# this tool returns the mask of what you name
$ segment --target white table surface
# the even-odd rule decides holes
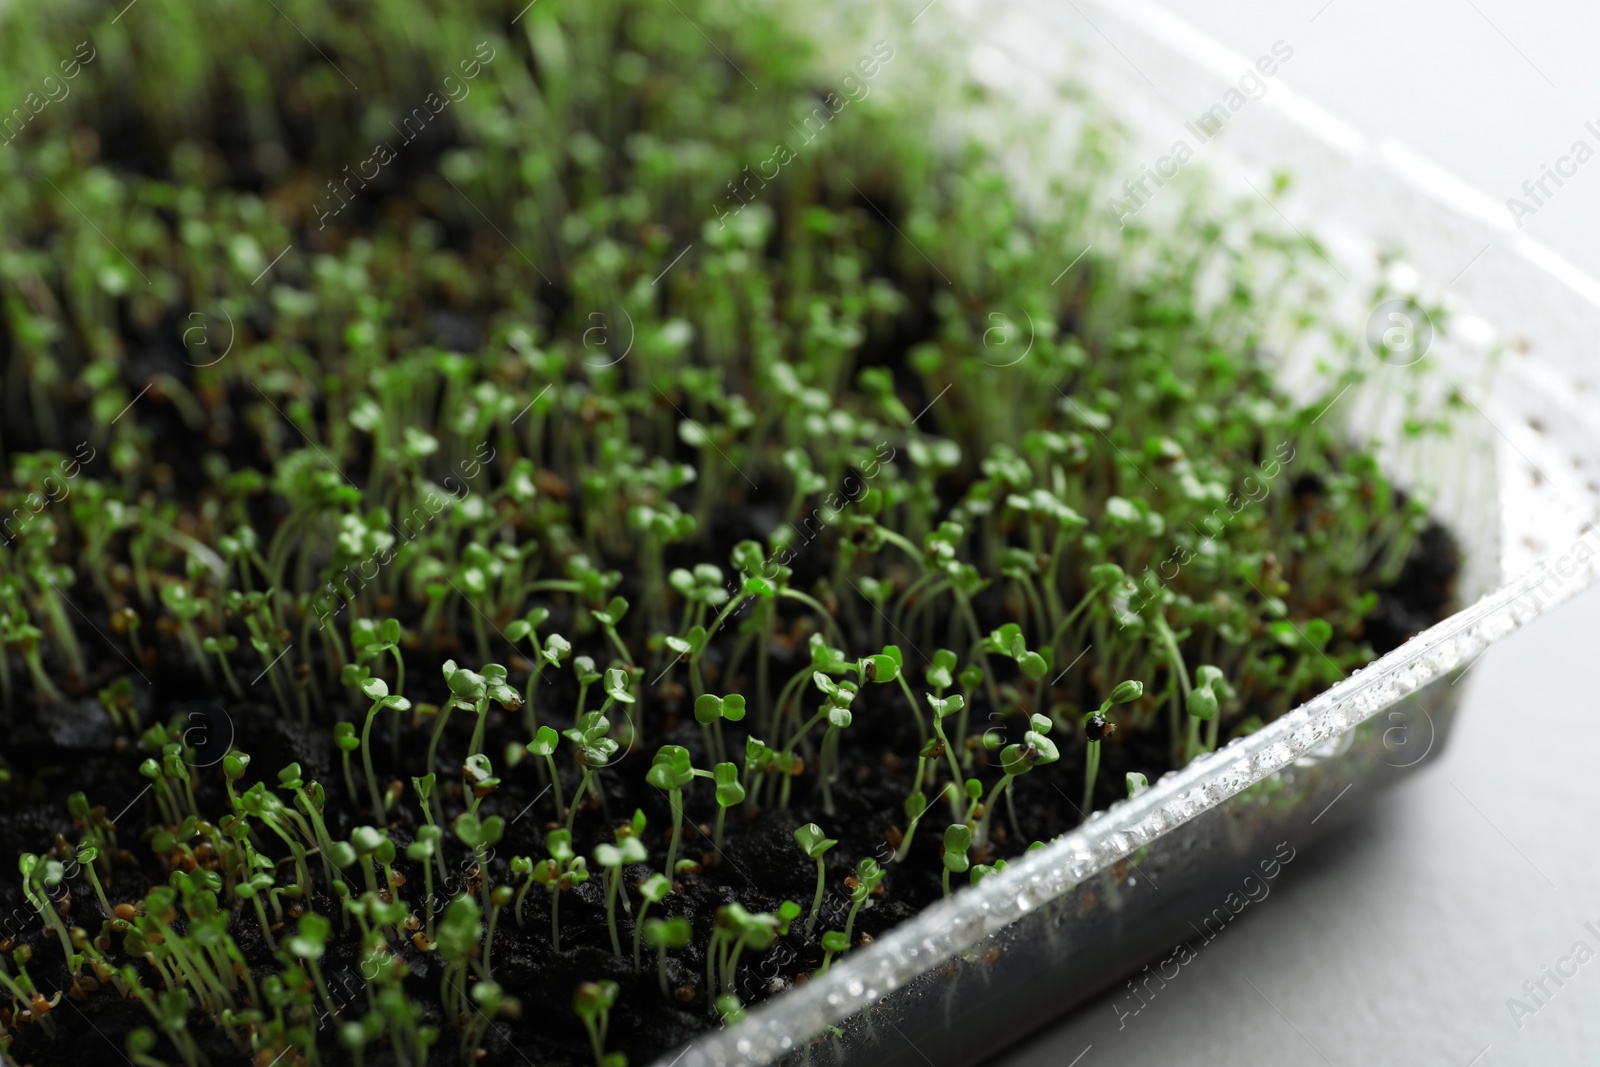
[[[1600,1063],[1600,933],[1600,864],[1595,832],[1600,792],[1600,592],[1595,589],[1495,646],[1468,674],[1455,732],[1437,760],[1288,866],[1268,899],[1232,925],[1119,1030],[1118,993],[1101,998],[995,1060],[1002,1067],[1303,1064],[1357,1067],[1418,1064],[1551,1067]],[[1366,0],[1166,0],[1169,8],[1238,52],[1253,55],[1282,38],[1297,49],[1287,80],[1314,101],[1372,135],[1399,136],[1501,201],[1566,152],[1587,119],[1600,120],[1600,67],[1592,58],[1600,33],[1600,6],[1567,0],[1409,0],[1405,5]],[[1591,272],[1600,269],[1600,159],[1573,177],[1527,224],[1527,230]],[[1522,987],[1543,978],[1548,995],[1539,1006]],[[1580,940],[1595,954],[1580,965],[1571,954]],[[1573,975],[1558,986],[1544,969],[1559,966]],[[1513,1018],[1512,997],[1535,1011]]]

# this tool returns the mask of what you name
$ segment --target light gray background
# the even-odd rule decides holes
[[[1250,909],[1120,1030],[1114,991],[996,1060],[1000,1067],[1098,1067],[1103,1064],[1327,1064],[1332,1067],[1416,1064],[1553,1067],[1600,1062],[1600,934],[1600,868],[1593,814],[1600,809],[1600,702],[1594,665],[1600,654],[1600,590],[1594,590],[1499,643],[1469,671],[1455,733],[1437,760],[1286,868],[1268,900]],[[1501,201],[1568,149],[1587,119],[1600,120],[1599,7],[1570,0],[1411,0],[1403,5],[1366,0],[1166,0],[1166,6],[1233,49],[1252,56],[1280,37],[1297,48],[1288,84],[1370,135],[1400,137]],[[1527,223],[1527,231],[1589,271],[1600,271],[1600,158],[1587,164]],[[1540,1007],[1518,1027],[1506,1002],[1539,979],[1582,939],[1596,953]]]

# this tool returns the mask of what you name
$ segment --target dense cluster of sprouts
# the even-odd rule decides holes
[[[270,7],[214,13],[148,0],[116,21],[82,7],[6,13],[5,71],[89,33],[101,49],[74,98],[0,153],[1,439],[10,479],[0,523],[0,696],[13,735],[38,738],[61,715],[105,740],[92,750],[145,791],[66,786],[7,746],[4,802],[23,827],[56,826],[20,859],[14,904],[39,920],[4,939],[0,1043],[38,1057],[107,998],[136,999],[147,1019],[116,1039],[134,1064],[201,1063],[220,1040],[261,1063],[472,1061],[531,1006],[506,977],[517,936],[546,940],[544,960],[608,950],[613,961],[570,993],[571,1053],[613,1067],[621,987],[732,1024],[746,1011],[749,962],[785,942],[810,974],[861,945],[860,916],[904,882],[947,895],[1159,774],[1249,731],[1373,657],[1367,626],[1428,523],[1362,452],[1341,449],[1316,405],[1285,403],[1256,357],[1259,325],[1297,285],[1304,251],[1229,221],[1080,257],[1083,190],[1061,184],[1053,211],[1025,215],[981,158],[937,159],[902,112],[856,108],[726,218],[706,210],[790,117],[816,107],[812,68],[772,21],[715,7],[695,12],[717,45],[670,5],[592,3],[389,5],[366,26],[311,5],[287,4],[306,40]],[[331,226],[316,208],[325,178],[391,105],[403,110],[484,41],[494,55],[448,114],[357,189]],[[797,877],[713,907],[688,903],[760,820],[778,819]],[[1048,780],[1055,827],[1029,826],[1016,800],[1028,781]],[[1025,359],[996,351],[991,315],[1003,311],[1032,330]],[[1115,781],[1100,774],[1103,751],[1144,738]],[[1238,276],[1225,300],[1196,296],[1217,271]],[[305,115],[361,115],[333,133]],[[1091,146],[1081,160],[1084,185],[1106,162]],[[222,135],[245,114],[252,148]],[[217,709],[196,733],[191,702]],[[571,927],[579,904],[605,921]]]

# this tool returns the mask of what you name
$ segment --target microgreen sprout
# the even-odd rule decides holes
[[[604,1053],[605,1038],[609,1023],[609,1012],[616,1005],[620,987],[613,981],[585,982],[577,987],[573,999],[573,1009],[582,1022],[589,1036],[597,1067],[626,1067],[626,1057],[619,1053],[608,1055]]]
[[[927,694],[927,699],[933,714],[933,725],[937,740],[937,748],[941,750],[948,761],[952,776],[951,783],[958,783],[962,781],[961,769],[957,761],[956,753],[944,731],[943,724],[944,719],[953,714],[965,714],[966,706],[965,699],[959,694],[953,694],[948,697],[942,698]],[[933,753],[933,758],[937,760],[937,753]]]
[[[201,643],[203,651],[216,656],[223,675],[235,697],[243,697],[243,691],[232,671],[229,661],[229,654],[238,648],[238,638],[230,635],[215,635],[204,638]]]
[[[25,897],[60,940],[65,956],[71,957],[74,952],[68,932],[49,894],[49,890],[60,884],[64,869],[60,862],[30,853],[23,853],[19,858],[18,865],[22,878],[22,889]]]
[[[576,726],[561,733],[577,747],[577,758],[581,771],[579,784],[574,794],[572,806],[569,810],[566,825],[568,832],[572,830],[578,807],[582,802],[595,771],[609,763],[619,747],[618,742],[609,737],[610,722],[600,711],[583,712]]]
[[[297,930],[283,941],[282,948],[286,956],[298,959],[305,967],[324,1006],[330,1014],[337,1015],[338,1011],[322,974],[319,961],[325,953],[332,929],[327,919],[314,912],[308,912],[301,917]]]
[[[559,772],[554,760],[554,755],[559,744],[560,737],[554,729],[548,726],[540,726],[533,741],[526,744],[526,749],[529,753],[543,758],[547,766],[554,796],[556,819],[559,822],[565,821],[565,806]]]
[[[76,863],[85,873],[92,886],[106,920],[111,920],[114,916],[114,911],[107,898],[94,865],[100,854],[99,849],[86,842],[79,846],[76,852]]]
[[[549,610],[540,606],[531,610],[522,618],[513,620],[504,628],[505,637],[514,642],[528,639],[533,647],[533,666],[526,684],[523,707],[525,726],[531,738],[537,728],[534,697],[535,690],[546,666],[559,668],[560,664],[571,654],[571,644],[563,636],[553,633],[547,636],[542,647],[537,642],[537,629],[549,619]]]
[[[848,935],[840,931],[830,930],[824,932],[821,938],[821,945],[824,950],[824,958],[819,972],[826,972],[834,955],[849,950],[850,942]]]
[[[589,879],[586,860],[574,852],[571,842],[571,832],[563,829],[550,832],[546,839],[546,848],[551,858],[534,865],[533,877],[535,881],[545,886],[551,897],[551,915],[552,947],[559,952],[560,944],[559,909],[560,894]]]
[[[980,846],[989,842],[989,828],[997,798],[1005,790],[1009,802],[1009,787],[1015,778],[1032,770],[1036,767],[1054,763],[1060,756],[1054,743],[1047,736],[1053,725],[1047,716],[1035,714],[1030,717],[1030,729],[1024,733],[1023,743],[1007,745],[1000,754],[1002,777],[993,788],[983,804],[983,813],[975,836]]]
[[[498,885],[490,892],[491,908],[485,942],[483,971],[488,974],[492,969],[491,961],[495,930],[501,911],[512,903],[514,891],[510,885]]]
[[[656,754],[647,775],[647,783],[668,793],[673,825],[664,872],[669,881],[675,873],[675,860],[680,842],[683,813],[683,789],[694,780],[696,773],[690,762],[690,755],[687,749],[674,745],[664,745]]]
[[[523,927],[523,919],[522,910],[525,897],[534,883],[535,861],[526,856],[515,856],[511,859],[509,867],[512,880],[522,877],[522,884],[516,890],[514,901],[514,915],[519,929]]]
[[[453,898],[445,908],[437,927],[436,948],[444,963],[441,973],[441,1000],[457,1018],[467,1018],[474,1010],[465,993],[466,975],[469,960],[476,952],[480,943],[482,910],[471,895],[463,894]]]
[[[1136,680],[1129,680],[1119,683],[1102,703],[1097,711],[1088,713],[1084,719],[1084,729],[1087,742],[1085,785],[1081,809],[1085,818],[1093,811],[1093,794],[1100,761],[1100,745],[1105,736],[1114,731],[1115,726],[1106,720],[1105,715],[1114,705],[1138,700],[1144,693],[1143,683]]]
[[[693,716],[701,725],[705,735],[708,751],[714,752],[718,760],[725,760],[726,750],[723,739],[722,721],[738,722],[744,718],[746,710],[745,699],[742,695],[734,694],[724,697],[718,697],[711,694],[702,694],[695,700]]]
[[[649,919],[643,923],[643,936],[646,943],[657,950],[658,964],[657,968],[660,990],[663,996],[667,995],[669,985],[666,967],[666,952],[670,949],[680,949],[687,946],[692,936],[692,928],[688,920],[682,917],[673,917],[666,919]]]
[[[944,833],[941,854],[943,868],[942,875],[943,892],[946,897],[950,896],[949,877],[951,873],[964,873],[969,869],[970,863],[967,853],[972,841],[972,830],[965,823],[948,825]]]
[[[618,634],[617,629],[629,607],[628,601],[620,596],[613,596],[603,610],[591,610],[590,614],[602,627],[612,645],[618,652],[622,659],[629,667],[633,666],[632,656],[626,645]]]
[[[352,770],[351,754],[362,746],[353,722],[343,721],[334,724],[332,733],[335,747],[339,750],[341,759],[341,768],[347,792],[352,802],[359,803],[361,798],[356,786]]]
[[[425,775],[413,778],[412,783],[427,826],[433,827],[438,833],[438,837],[442,837],[442,832],[435,822],[430,803],[430,799],[437,781],[435,773],[431,771]],[[435,862],[441,878],[447,876],[442,855],[436,850],[434,854]]]
[[[736,902],[718,909],[712,938],[707,950],[707,987],[709,996],[714,999],[719,989],[722,997],[734,996],[738,960],[745,950],[764,951],[772,945],[778,934],[779,919],[776,915],[751,913]]]
[[[434,939],[434,918],[433,863],[439,860],[442,830],[432,823],[417,828],[415,840],[406,846],[407,858],[422,865],[424,870],[426,925],[426,938],[430,945]],[[517,917],[520,926],[521,921],[519,896]]]
[[[847,945],[851,943],[851,937],[856,916],[863,905],[879,886],[883,879],[885,872],[877,862],[869,856],[858,861],[851,890],[852,905],[848,914],[844,934]]]
[[[623,891],[622,869],[624,865],[647,862],[648,855],[642,843],[632,835],[619,835],[615,845],[603,843],[597,846],[594,856],[595,862],[602,869],[605,886],[607,924],[614,953],[621,957],[622,949],[616,923],[615,908],[618,894]]]
[[[828,724],[821,747],[822,751],[819,769],[819,781],[822,792],[824,811],[831,815],[835,811],[831,783],[837,774],[839,734],[853,723],[853,716],[850,706],[858,692],[858,687],[849,681],[835,682],[824,673],[817,671],[812,673],[814,683],[824,696],[824,703],[815,716],[802,727],[788,745],[786,750],[792,753],[798,743],[815,724],[825,719]]]
[[[390,694],[386,683],[377,678],[368,678],[360,683],[361,691],[373,702],[366,715],[362,730],[360,743],[362,758],[372,806],[370,810],[376,815],[381,816],[385,810],[382,794],[379,789],[371,758],[370,734],[373,721],[379,711],[387,709],[398,714],[410,709],[412,703],[406,698],[397,694]]]
[[[641,966],[641,939],[647,923],[646,917],[650,905],[664,899],[671,890],[671,882],[663,875],[657,873],[651,875],[639,884],[638,888],[642,901],[634,923],[633,954],[635,969]]]
[[[806,937],[810,938],[820,912],[825,889],[825,870],[823,856],[837,844],[837,840],[827,838],[822,829],[816,823],[808,823],[796,829],[794,835],[796,842],[807,855],[816,862],[817,870],[816,890],[805,928]]]
[[[505,821],[501,816],[492,815],[481,820],[471,812],[464,812],[455,819],[454,828],[456,836],[473,851],[479,877],[482,883],[482,894],[486,911],[489,900],[491,881],[488,870],[487,855],[489,848],[498,843],[504,831]]]
[[[992,865],[986,864],[973,864],[969,872],[969,880],[971,885],[976,885],[984,878],[1001,871],[1006,867],[1006,861],[998,858]]]
[[[1211,665],[1200,665],[1195,672],[1195,682],[1186,699],[1186,709],[1190,719],[1186,748],[1186,759],[1192,759],[1201,753],[1215,751],[1220,723],[1221,702],[1231,699],[1234,694],[1219,668]],[[1202,741],[1200,734],[1202,722],[1205,726],[1206,736]]]
[[[926,794],[918,789],[907,796],[903,804],[903,810],[908,820],[906,829],[892,857],[892,862],[902,862],[909,853],[918,827],[929,806]],[[926,764],[928,747],[935,743],[930,741],[924,748],[923,754],[919,754],[918,773],[918,781],[923,777],[923,768]]]
[[[724,820],[727,810],[744,802],[747,792],[740,781],[738,767],[729,761],[714,765],[712,775],[715,785],[715,798],[718,806],[713,835],[713,845],[719,851],[723,841]]]

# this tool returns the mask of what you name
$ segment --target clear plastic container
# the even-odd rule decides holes
[[[1600,336],[1600,282],[1514,229],[1500,204],[1398,142],[1372,140],[1292,92],[1292,66],[1273,76],[1189,165],[1228,195],[1256,196],[1279,170],[1296,176],[1292,193],[1276,205],[1286,224],[1318,239],[1336,276],[1336,318],[1357,337],[1366,326],[1380,281],[1448,310],[1450,326],[1421,375],[1409,371],[1403,389],[1380,372],[1339,403],[1337,416],[1353,436],[1372,442],[1399,482],[1422,489],[1463,548],[1462,610],[1269,726],[1159,780],[1151,788],[837,961],[830,971],[752,1011],[746,1020],[663,1055],[662,1067],[751,1067],[772,1062],[957,1067],[980,1060],[1098,992],[1122,982],[1132,1011],[1227,922],[1316,836],[1439,750],[1449,730],[1458,691],[1451,684],[1490,644],[1597,581],[1600,568],[1600,413],[1600,366],[1590,339]],[[846,18],[826,32],[843,38],[899,32],[896,48],[947,57],[928,77],[966,69],[989,90],[988,99],[951,120],[963,133],[980,132],[1013,164],[1024,189],[1067,156],[1040,146],[1071,145],[1086,110],[1059,90],[1085,90],[1089,108],[1124,131],[1126,159],[1156,161],[1194,119],[1168,100],[1220,100],[1259,57],[1234,54],[1147,0],[1092,2],[939,0],[939,18],[921,18],[915,5]],[[1452,400],[1452,430],[1418,447],[1401,430],[1419,405]],[[1286,351],[1281,375],[1291,392],[1305,361]],[[1512,250],[1462,272],[1492,242]],[[1159,70],[1162,91],[1143,76]]]

